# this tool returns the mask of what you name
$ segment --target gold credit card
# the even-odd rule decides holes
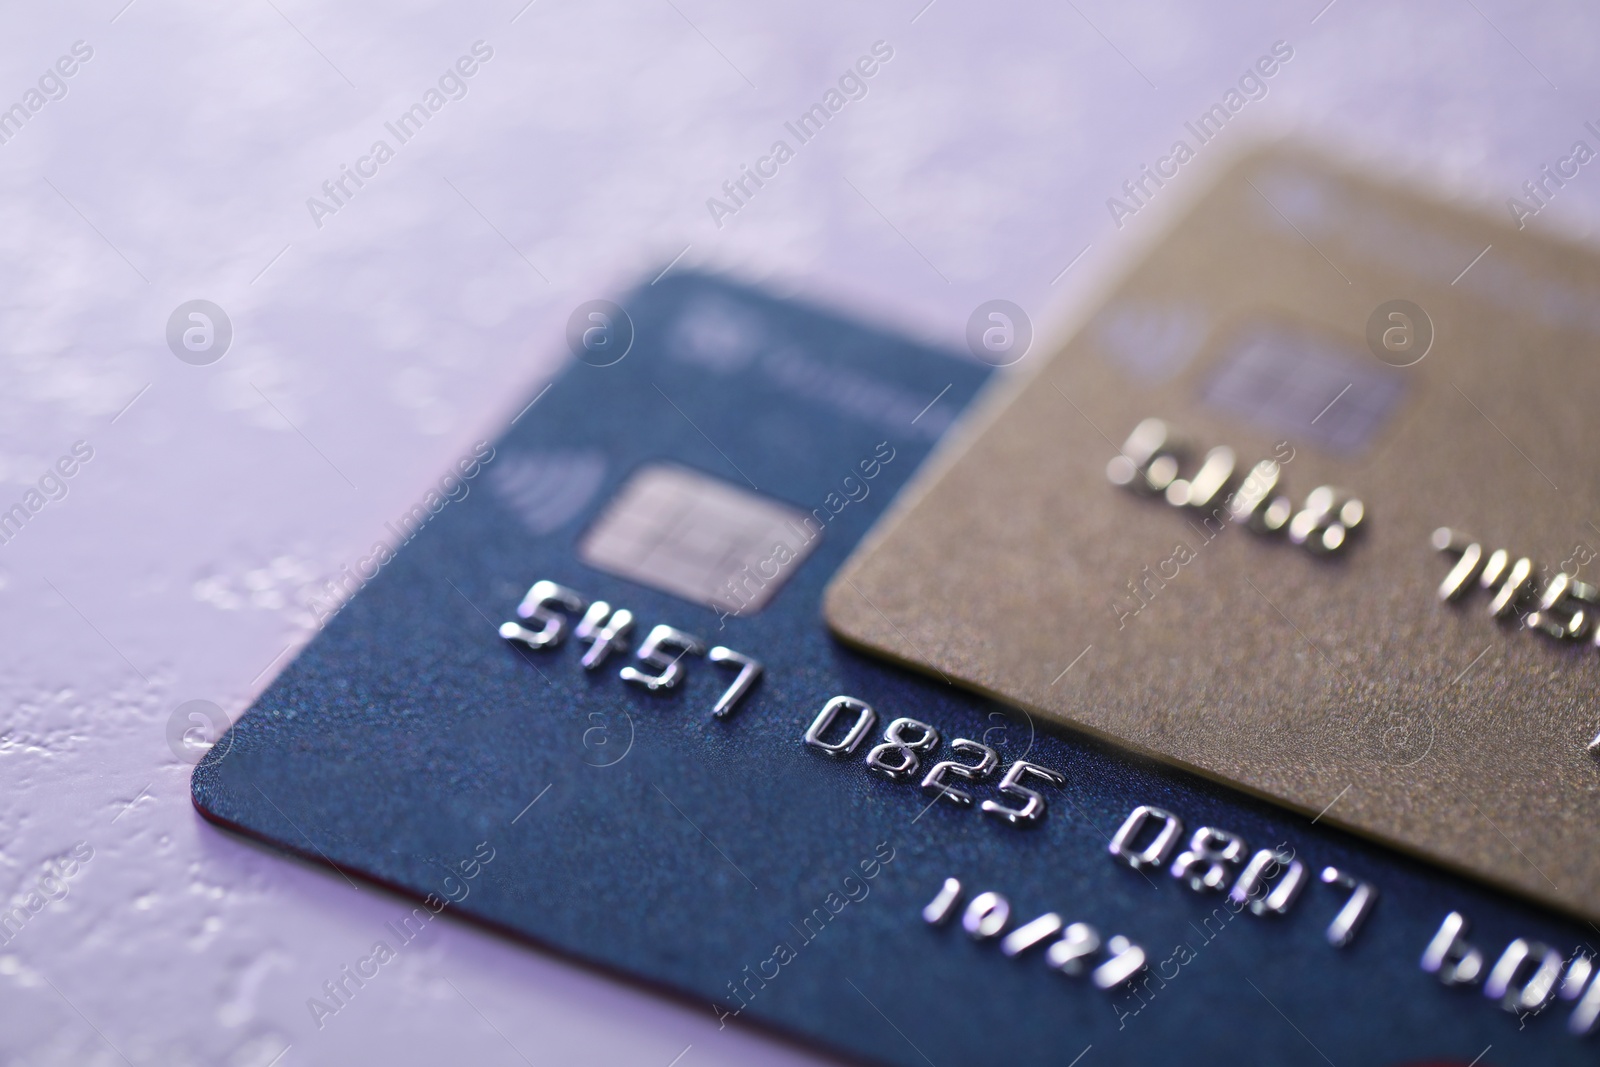
[[[1369,835],[1590,919],[1600,921],[1600,701],[1600,511],[1594,502],[1600,451],[1600,261],[1593,252],[1339,170],[1311,156],[1276,147],[1244,159],[1130,272],[1066,346],[1008,385],[977,415],[964,449],[916,486],[834,580],[825,599],[828,622],[845,640]]]

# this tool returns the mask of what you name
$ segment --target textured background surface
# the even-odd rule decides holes
[[[1048,323],[1067,313],[1157,220],[1145,211],[1118,231],[1104,203],[1279,38],[1297,55],[1223,137],[1276,124],[1495,205],[1565,151],[1600,107],[1596,18],[1575,3],[1531,10],[1507,2],[1296,5],[1079,4],[1002,10],[950,0],[888,4],[571,3],[344,6],[262,0],[225,9],[161,0],[9,8],[0,18],[0,102],[17,101],[77,39],[95,56],[0,152],[0,497],[7,507],[80,438],[96,457],[1,553],[0,891],[27,893],[42,863],[84,841],[95,849],[63,900],[38,913],[0,952],[0,1056],[24,1064],[134,1062],[265,1065],[305,1031],[303,996],[399,907],[202,826],[164,732],[179,702],[210,698],[237,715],[310,632],[309,592],[367,549],[445,466],[516,413],[561,357],[560,330],[577,302],[619,290],[678,256],[820,297],[922,336],[956,345],[973,305],[1003,295]],[[296,1046],[282,1062],[521,1062],[506,1038],[540,1062],[667,1063],[692,1044],[681,1064],[806,1062],[799,1054],[457,925],[439,926],[352,1022]],[[704,202],[879,38],[897,51],[870,87],[735,218],[716,229]],[[483,72],[339,214],[314,227],[304,203],[479,38],[496,50]],[[201,369],[176,361],[162,339],[170,311],[195,296],[223,305],[237,334],[225,360]],[[1583,237],[1600,211],[1600,181],[1586,169],[1537,221]],[[1162,192],[1177,201],[1201,179],[1196,169]]]

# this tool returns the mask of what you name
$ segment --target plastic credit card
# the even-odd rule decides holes
[[[575,362],[491,445],[456,470],[451,490],[400,528],[407,538],[196,768],[194,802],[212,821],[415,898],[415,923],[453,913],[700,1004],[724,1024],[770,1027],[857,1061],[900,1064],[1210,1061],[1393,1062],[1514,1047],[1545,1062],[1575,1062],[1589,1053],[1545,1007],[1542,946],[1561,946],[1563,978],[1581,933],[1573,925],[1186,773],[1146,762],[837,644],[820,616],[823,587],[984,379],[984,367],[819,311],[708,277],[678,276],[573,317]],[[405,941],[404,921],[373,932],[372,951],[307,999],[306,1040],[359,1006],[359,982]],[[1211,859],[1191,856],[1182,880],[1164,873],[1201,826],[1247,839],[1255,882],[1234,901],[1211,888]],[[1417,956],[1436,941],[1441,970],[1463,976],[1514,937],[1537,949],[1505,976],[1499,1000],[1449,989],[1417,972]],[[1453,911],[1475,924],[1442,940],[1434,935]],[[1563,1003],[1562,1020],[1600,1007],[1584,997]]]
[[[1600,392],[1600,366],[1589,356],[1600,330],[1600,256],[1283,152],[1242,161],[1122,283],[1089,325],[994,413],[972,448],[833,592],[832,621],[853,639],[927,663],[947,675],[1399,845],[1600,922],[1600,745],[1597,514],[1590,458],[1600,446],[1588,399]],[[950,610],[924,610],[935,590]]]

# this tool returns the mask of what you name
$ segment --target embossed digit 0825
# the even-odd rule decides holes
[[[978,754],[978,762],[969,764],[948,760],[935,764],[921,782],[922,789],[962,807],[970,806],[973,802],[972,795],[945,784],[945,776],[952,774],[968,782],[980,781],[994,772],[998,765],[998,755],[994,749],[984,744],[963,738],[957,738],[952,743],[952,747],[957,753]]]
[[[894,781],[906,781],[916,776],[923,754],[931,753],[937,748],[940,738],[938,730],[933,726],[914,719],[902,717],[892,721],[886,729],[883,742],[870,750],[866,758],[868,768]],[[905,737],[907,731],[912,731],[915,736]]]
[[[940,730],[931,724],[903,716],[892,721],[885,730],[882,741],[868,750],[865,761],[868,769],[892,781],[917,781],[925,760],[933,756],[940,744]],[[864,702],[846,695],[830,698],[804,733],[805,743],[836,759],[847,758],[856,752],[876,722],[876,712]],[[1046,798],[1026,781],[1060,787],[1066,777],[1049,768],[1018,759],[996,785],[1001,796],[1018,801],[1014,804],[989,798],[978,806],[984,813],[1016,827],[1037,825],[1047,812]],[[920,789],[961,808],[975,805],[972,794],[950,783],[952,778],[975,784],[993,775],[1000,765],[997,751],[989,746],[966,738],[955,738],[950,745],[957,755],[968,757],[970,762],[952,759],[934,763],[920,779]],[[834,741],[842,723],[849,723],[843,736]]]

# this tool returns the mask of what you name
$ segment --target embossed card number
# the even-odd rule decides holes
[[[1176,814],[1150,805],[1136,806],[1113,836],[1107,849],[1113,859],[1141,872],[1166,869],[1173,879],[1198,893],[1224,893],[1230,907],[1264,917],[1287,916],[1310,879],[1310,870],[1287,844],[1251,851],[1239,834],[1207,825],[1196,828],[1183,849],[1184,823]],[[1590,948],[1582,944],[1566,956],[1552,946],[1521,937],[1509,942],[1485,978],[1485,954],[1466,940],[1469,922],[1460,912],[1450,911],[1422,953],[1419,967],[1447,986],[1472,986],[1482,981],[1485,996],[1507,1012],[1520,1015],[1540,1014],[1558,998],[1578,1002],[1566,1023],[1571,1034],[1587,1036],[1600,1027],[1600,985]],[[1359,876],[1337,867],[1323,866],[1319,881],[1346,896],[1325,931],[1325,940],[1337,950],[1350,946],[1378,900],[1378,888]]]
[[[947,783],[950,776],[975,783],[990,777],[999,766],[998,753],[989,746],[962,737],[950,743],[956,754],[977,758],[968,764],[951,759],[935,763],[922,775],[923,762],[935,754],[942,738],[936,726],[903,716],[892,721],[886,729],[881,742],[869,750],[864,761],[868,769],[893,781],[904,782],[920,779],[920,788],[934,797],[934,801],[943,799],[959,807],[970,807],[975,799],[968,793]],[[843,759],[853,755],[877,723],[877,712],[858,698],[842,695],[829,699],[802,736],[805,743],[831,757]],[[1018,759],[1003,775],[997,787],[1002,796],[1020,801],[1015,806],[990,799],[983,800],[979,810],[1013,826],[1026,827],[1040,823],[1048,810],[1043,794],[1023,783],[1030,780],[1058,787],[1065,783],[1065,777],[1052,769]]]
[[[614,608],[604,600],[589,602],[575,591],[548,580],[535,581],[516,609],[519,618],[538,624],[535,630],[511,620],[500,625],[498,632],[503,639],[536,650],[552,649],[562,642],[570,626],[575,639],[589,644],[580,661],[586,670],[596,670],[615,649],[626,651],[635,616],[627,609]],[[687,655],[704,656],[713,663],[737,667],[736,676],[711,709],[714,718],[728,718],[760,678],[764,667],[757,660],[719,644],[707,650],[701,639],[669,625],[659,624],[651,628],[635,654],[635,662],[619,669],[620,679],[656,693],[676,689],[688,671],[680,661]],[[583,612],[575,627],[569,618]]]

